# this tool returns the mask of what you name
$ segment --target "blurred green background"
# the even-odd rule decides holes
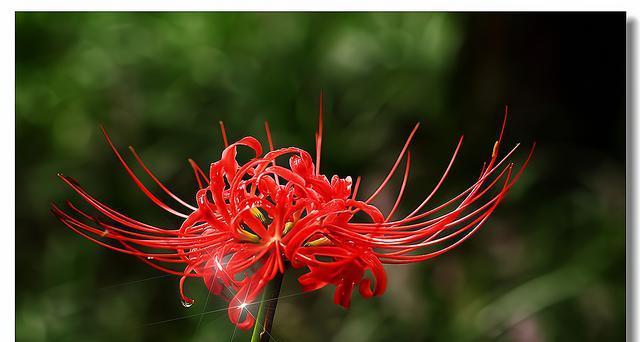
[[[623,340],[625,330],[625,13],[592,14],[302,13],[16,13],[16,328],[18,341],[209,341],[248,340],[249,333],[236,331],[228,321],[222,300],[208,297],[201,281],[188,282],[187,291],[197,301],[190,309],[180,306],[177,278],[163,275],[130,257],[103,249],[73,234],[49,214],[50,202],[81,201],[55,177],[58,171],[74,177],[99,198],[137,219],[159,225],[177,225],[181,222],[157,209],[140,193],[121,168],[99,134],[98,123],[104,124],[119,147],[134,145],[148,165],[182,197],[193,199],[195,184],[186,158],[190,157],[204,165],[219,158],[222,145],[216,122],[223,119],[233,140],[249,134],[264,140],[263,120],[269,120],[276,145],[312,149],[319,91],[325,91],[325,135],[322,166],[326,174],[363,175],[363,193],[370,193],[384,176],[416,120],[423,124],[413,146],[413,167],[403,212],[413,207],[431,190],[444,168],[460,134],[466,134],[462,152],[438,200],[460,191],[473,180],[492,147],[506,103],[511,107],[506,144],[525,143],[519,161],[534,140],[539,144],[530,168],[483,230],[453,251],[425,263],[387,267],[390,283],[385,296],[365,300],[356,294],[349,312],[332,303],[333,287],[302,295],[293,273],[285,279],[277,314],[273,334],[277,341],[464,341]],[[393,202],[394,190],[377,203],[388,210]]]

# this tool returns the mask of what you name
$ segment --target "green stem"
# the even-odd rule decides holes
[[[281,287],[283,278],[283,274],[279,272],[265,288],[262,295],[251,339],[251,342],[269,342],[271,337],[271,330],[275,316],[276,308]]]

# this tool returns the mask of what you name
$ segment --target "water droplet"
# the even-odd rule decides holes
[[[148,260],[152,260],[155,258],[151,256],[148,256],[147,258]]]
[[[188,308],[192,306],[195,301],[192,301],[190,302],[183,299],[181,301],[182,306],[186,308]]]

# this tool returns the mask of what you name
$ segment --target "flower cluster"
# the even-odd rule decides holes
[[[293,147],[274,149],[269,129],[265,123],[269,147],[266,153],[258,140],[249,136],[229,144],[222,124],[222,133],[226,147],[219,160],[211,164],[207,174],[190,159],[198,185],[194,207],[176,196],[152,173],[132,147],[131,152],[141,168],[160,189],[183,208],[177,209],[158,197],[140,180],[115,147],[104,130],[105,137],[124,168],[142,192],[161,208],[184,219],[179,229],[162,228],[143,223],[120,213],[92,196],[70,177],[59,175],[61,179],[102,215],[98,218],[68,202],[69,209],[67,213],[54,204],[53,213],[70,229],[102,246],[137,257],[154,268],[180,277],[180,293],[185,307],[194,302],[183,291],[184,281],[190,277],[202,278],[210,292],[227,300],[229,319],[241,329],[248,329],[254,325],[254,315],[243,313],[247,303],[251,303],[272,279],[289,267],[303,268],[307,271],[298,279],[304,291],[312,291],[330,284],[335,286],[334,302],[347,308],[356,287],[364,298],[384,293],[387,281],[383,264],[411,263],[435,257],[455,247],[469,237],[483,225],[521,174],[529,158],[516,173],[507,161],[518,145],[499,159],[499,153],[504,127],[477,179],[462,193],[430,209],[425,209],[445,180],[462,143],[460,139],[449,164],[436,186],[414,210],[402,218],[394,218],[406,188],[411,158],[409,147],[418,125],[412,131],[390,172],[374,193],[366,199],[357,199],[360,178],[353,182],[351,177],[326,176],[320,173],[320,160],[322,137],[322,111],[316,137],[316,160],[304,150]],[[404,160],[405,166],[401,186],[393,207],[385,214],[371,203],[385,188]],[[237,159],[238,149],[248,149],[253,157],[241,165]]]

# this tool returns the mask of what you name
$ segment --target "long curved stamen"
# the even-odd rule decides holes
[[[401,201],[406,186],[410,168],[411,153],[408,150],[407,155],[406,164],[403,179],[399,193],[393,206],[391,210],[385,220],[385,222],[388,222],[389,220],[393,215],[396,211]]]
[[[401,161],[411,142],[416,132],[419,127],[420,123],[417,123],[409,135],[397,159],[392,168],[386,177],[377,189],[364,203],[369,203],[377,197],[380,192],[384,189],[386,185],[394,174]]]
[[[136,152],[132,145],[128,147],[132,153],[139,164],[143,169],[154,181],[163,191],[175,200],[187,208],[192,210],[196,210],[196,208],[190,205],[181,199],[172,192],[152,173],[145,164]]]
[[[226,148],[229,146],[229,142],[228,142],[226,130],[224,125],[223,121],[219,121],[220,131],[221,129],[221,134],[225,148]]]
[[[319,103],[318,128],[315,137],[316,145],[316,168],[315,172],[317,176],[320,174],[320,169],[321,151],[322,147],[323,125],[323,91],[320,92]]]
[[[204,188],[204,184],[208,184],[209,182],[205,173],[204,172],[193,159],[189,158],[188,161],[194,172],[194,175],[199,189],[203,189]]]
[[[109,145],[114,153],[117,157],[121,164],[125,169],[134,182],[143,192],[143,193],[157,205],[163,209],[177,216],[185,218],[188,216],[182,213],[181,213],[170,207],[163,202],[150,192],[138,178],[125,161],[113,144],[104,127],[100,126],[103,133]]]

